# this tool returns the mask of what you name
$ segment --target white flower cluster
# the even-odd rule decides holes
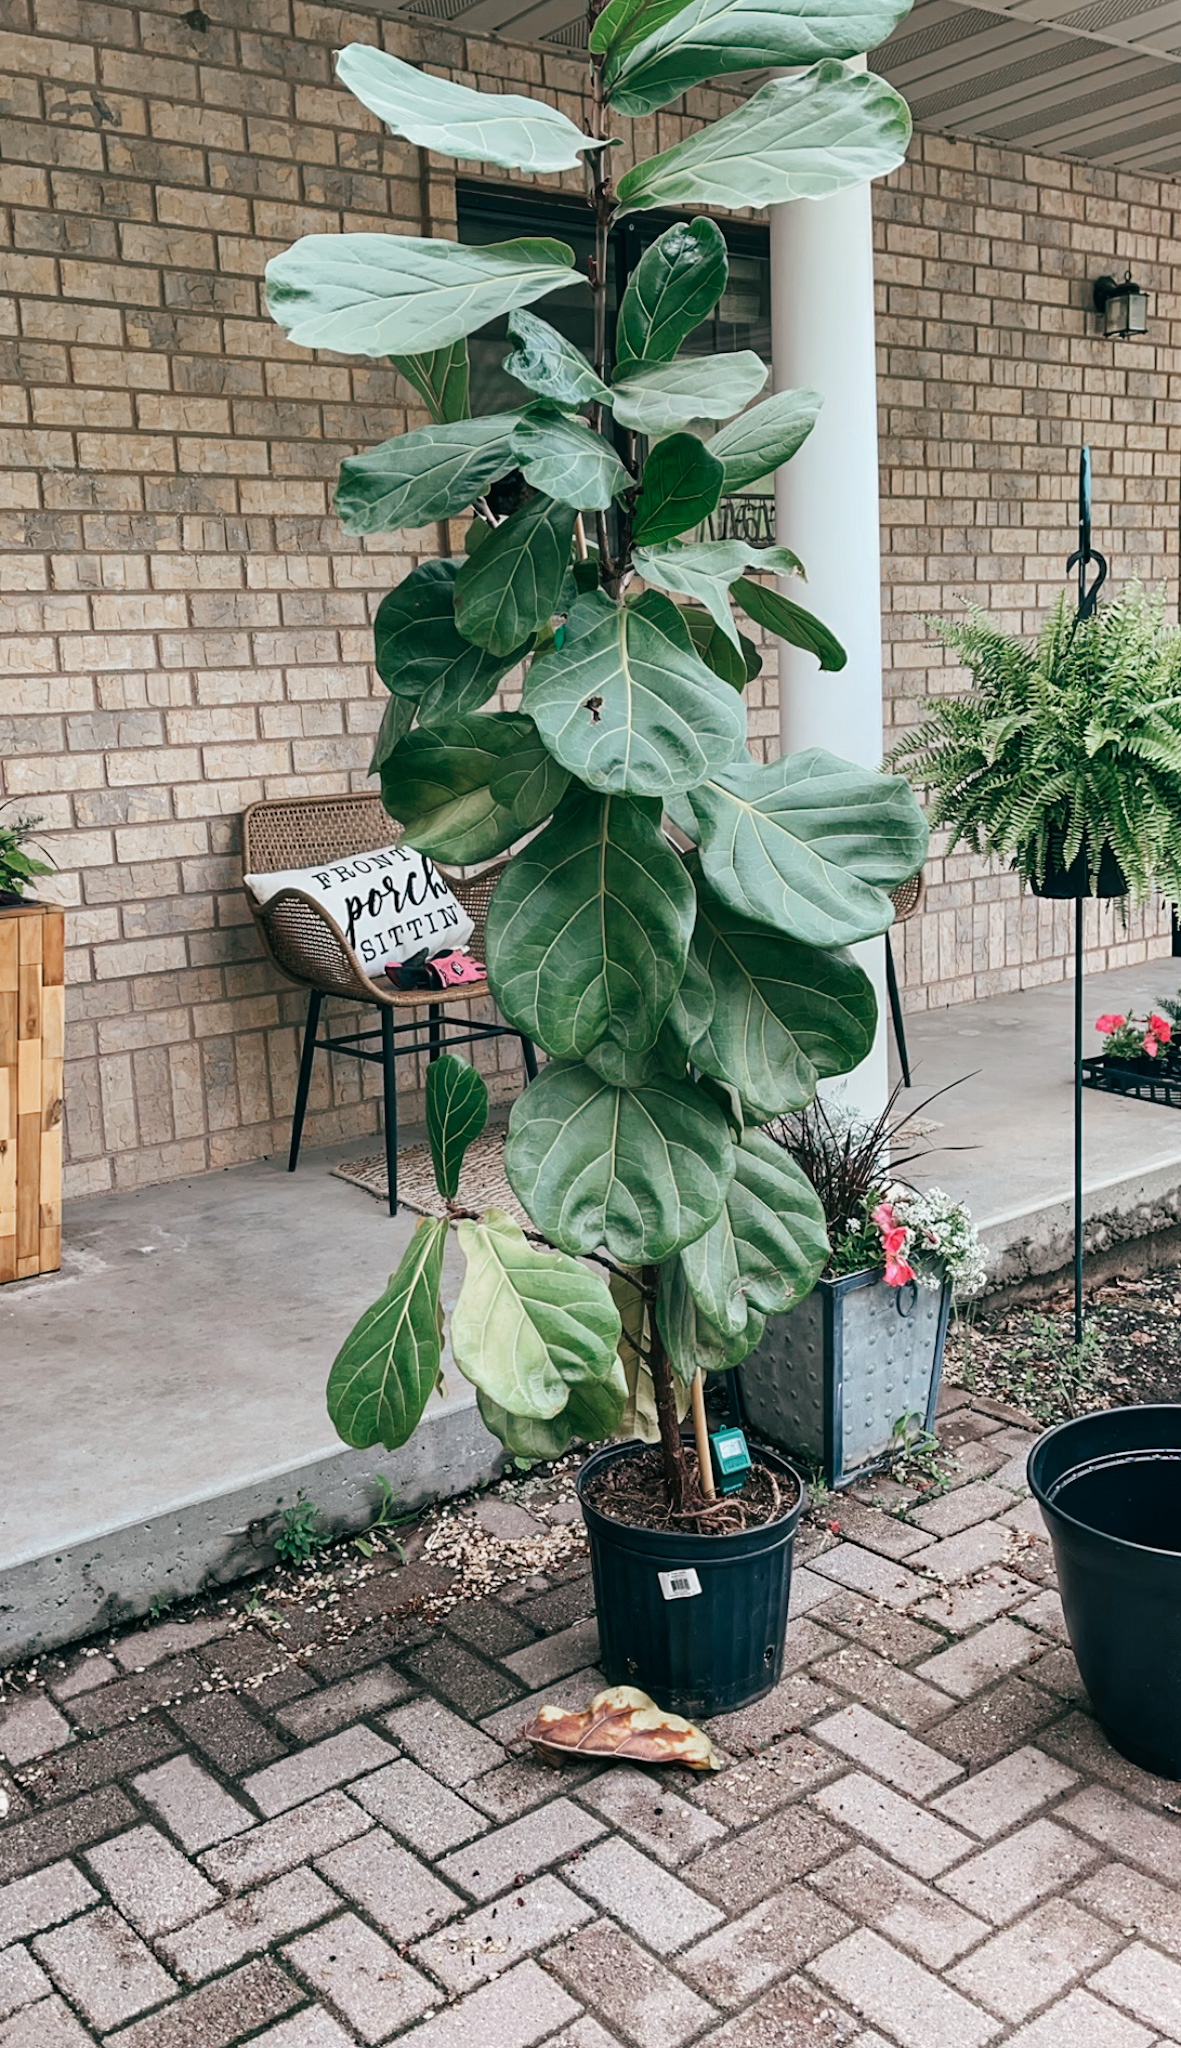
[[[951,1280],[956,1297],[962,1298],[978,1294],[986,1282],[987,1254],[978,1237],[968,1208],[936,1186],[922,1191],[896,1186],[890,1195],[896,1223],[907,1231],[908,1241],[901,1255],[913,1268],[918,1284],[937,1292],[946,1278]]]

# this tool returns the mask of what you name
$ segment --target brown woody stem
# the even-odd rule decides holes
[[[652,1312],[649,1322],[649,1344],[648,1363],[652,1378],[660,1435],[665,1489],[668,1503],[674,1513],[684,1513],[695,1505],[690,1469],[681,1437],[672,1371]],[[654,1301],[659,1284],[659,1268],[650,1265],[642,1271],[645,1289]]]

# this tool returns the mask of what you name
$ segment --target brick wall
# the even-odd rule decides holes
[[[210,18],[66,0],[0,0],[0,421],[5,455],[0,504],[0,792],[44,816],[42,839],[59,869],[50,891],[69,905],[68,1191],[137,1185],[262,1155],[286,1143],[304,998],[263,960],[240,887],[239,818],[245,804],[265,796],[331,792],[362,785],[386,693],[372,670],[369,622],[383,592],[436,543],[436,530],[361,544],[342,535],[327,506],[342,455],[425,419],[393,371],[358,359],[312,358],[287,344],[261,308],[265,262],[302,232],[387,229],[455,235],[453,165],[391,139],[332,77],[332,51],[356,38],[495,88],[544,85],[579,122],[585,64],[555,49],[544,52],[286,0],[210,0]],[[377,1129],[377,1070],[318,1056],[306,1138],[321,1143]],[[736,100],[703,91],[680,113],[635,124],[638,154],[650,154]],[[514,1095],[521,1083],[519,1048],[509,1040],[486,1046],[493,1094]],[[751,730],[768,740],[778,731],[773,664],[765,706],[756,686]],[[412,1099],[422,1078],[408,1059],[399,1076]],[[551,182],[579,192],[578,172]]]
[[[915,722],[925,696],[964,687],[964,675],[926,634],[924,616],[957,611],[970,596],[1012,631],[1031,634],[1064,583],[1065,557],[1075,544],[1078,446],[1086,440],[1094,451],[1094,544],[1108,557],[1114,586],[1135,574],[1152,586],[1167,583],[1170,616],[1177,616],[1181,385],[1181,186],[924,134],[916,136],[907,165],[875,191],[881,427],[886,742]],[[894,938],[906,1005],[919,1009],[1061,979],[1073,950],[1073,908],[1031,898],[1008,872],[986,872],[963,852],[944,859],[938,849],[928,868],[927,910]],[[1088,907],[1088,969],[1128,965],[1170,951],[1168,909],[1159,905],[1122,917],[1115,905]],[[1121,343],[1101,338],[1090,306],[1094,278],[1131,267],[1151,295],[1147,338]]]
[[[390,139],[331,77],[332,50],[355,38],[489,86],[545,85],[578,120],[584,67],[575,57],[286,0],[210,0],[210,17],[76,0],[0,0],[0,748],[0,792],[41,813],[71,936],[67,1096],[68,1192],[146,1183],[268,1153],[285,1142],[303,999],[262,960],[239,886],[238,817],[253,798],[361,785],[385,695],[370,666],[369,620],[384,590],[436,542],[433,532],[360,545],[342,536],[327,508],[341,456],[422,418],[391,370],[290,349],[260,308],[264,261],[301,232],[330,229],[454,233],[453,167]],[[1175,576],[1178,452],[1168,428],[1166,317],[1177,312],[1173,188],[922,138],[906,168],[877,193],[881,248],[887,633],[892,721],[905,724],[923,693],[958,681],[924,643],[920,616],[972,588],[1023,627],[1058,586],[1081,421],[1095,446],[1100,546],[1118,503],[1120,562]],[[944,1001],[1063,972],[1064,914],[1017,899],[1009,877],[971,879],[970,863],[935,861],[928,913],[903,935],[909,1002]],[[1124,348],[1089,339],[1083,291],[1090,276],[1132,259],[1155,292],[1152,340]],[[319,1143],[376,1129],[370,1071],[319,1059],[307,1139]],[[648,154],[734,102],[710,90],[635,128],[637,153]],[[755,745],[775,745],[774,666],[750,696]],[[1099,933],[1095,961],[1134,957],[1150,927]],[[491,1085],[503,1097],[520,1085],[516,1051],[506,1040]],[[413,1097],[422,1078],[406,1061],[401,1078]]]

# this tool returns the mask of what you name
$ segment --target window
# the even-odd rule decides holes
[[[686,353],[705,355],[751,348],[769,363],[771,346],[768,230],[755,225],[722,223],[730,258],[728,286],[715,310],[682,345]],[[574,248],[577,269],[584,274],[595,240],[589,210],[581,200],[557,194],[532,195],[462,181],[457,185],[458,239],[471,244],[549,234]],[[507,319],[503,317],[470,338],[473,412],[484,413],[520,403],[520,388],[502,372],[501,362],[508,349]],[[612,229],[608,249],[608,326],[628,276],[643,252],[679,216],[648,214],[625,219]],[[592,296],[581,283],[547,295],[533,309],[590,358],[593,354]]]

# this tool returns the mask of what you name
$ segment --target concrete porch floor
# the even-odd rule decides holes
[[[481,1427],[470,1388],[452,1372],[448,1400],[434,1403],[414,1445],[397,1454],[343,1452],[323,1411],[327,1367],[355,1318],[380,1290],[415,1223],[408,1211],[391,1221],[376,1200],[329,1175],[339,1157],[375,1148],[373,1140],[305,1155],[294,1177],[278,1157],[189,1181],[75,1203],[68,1209],[62,1273],[0,1289],[0,1353],[7,1367],[0,1392],[0,1663],[70,1639],[270,1561],[265,1529],[302,1488],[338,1524],[360,1527],[375,1500],[374,1472],[386,1472],[406,1506],[471,1485],[497,1468],[497,1448]],[[930,1107],[932,1152],[912,1173],[964,1195],[983,1226],[1002,1278],[1055,1270],[1070,1256],[1072,989],[1070,983],[915,1017],[908,1022],[915,1105],[949,1081],[968,1078]],[[1165,1226],[1181,1206],[1181,1112],[1087,1092],[1087,1203],[1098,1237]],[[1086,990],[1086,1027],[1103,1009],[1146,1008],[1173,984],[1172,962],[1092,978]],[[445,1299],[453,1298],[461,1273],[455,1253],[445,1271]]]
[[[948,1088],[923,1116],[941,1127],[924,1140],[932,1152],[904,1170],[917,1184],[938,1184],[967,1199],[991,1253],[992,1284],[1021,1281],[1062,1270],[1071,1260],[1073,1236],[1073,980],[913,1016],[905,1021],[913,1088],[899,1100],[920,1107],[926,1097]],[[1087,1089],[1084,1093],[1084,1202],[1089,1252],[1170,1228],[1181,1220],[1181,1111]],[[1146,1014],[1181,982],[1181,963],[1168,958],[1087,978],[1084,987],[1084,1057],[1102,1050],[1093,1020],[1106,1012]]]
[[[374,1198],[330,1175],[340,1158],[374,1151],[373,1137],[345,1146],[305,1151],[295,1176],[278,1157],[185,1181],[70,1204],[61,1273],[13,1285],[0,1293],[0,1353],[7,1365],[0,1398],[0,1663],[200,1589],[210,1576],[227,1580],[272,1557],[264,1529],[304,1489],[334,1523],[361,1527],[376,1503],[373,1473],[385,1472],[406,1507],[473,1485],[499,1467],[498,1448],[480,1423],[471,1388],[447,1366],[447,1400],[434,1399],[411,1452],[344,1452],[325,1412],[324,1387],[331,1360],[359,1314],[380,1293],[418,1220],[405,1208],[393,1220]],[[454,1246],[444,1268],[444,1304],[451,1305],[463,1274]]]

